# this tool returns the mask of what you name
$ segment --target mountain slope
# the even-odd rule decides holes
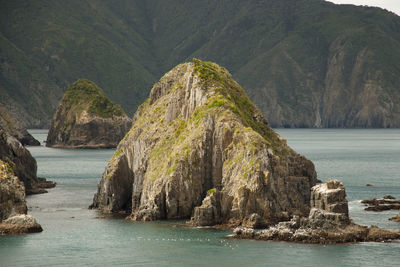
[[[55,108],[65,86],[82,77],[86,77],[107,89],[106,94],[131,114],[145,98],[154,82],[165,72],[180,62],[196,57],[216,62],[227,67],[267,118],[272,126],[303,127],[400,127],[400,59],[400,18],[394,14],[377,8],[359,7],[347,5],[340,6],[320,0],[251,0],[247,1],[231,0],[198,2],[170,0],[100,1],[37,1],[29,3],[18,1],[1,1],[0,32],[1,36],[0,55],[1,63],[0,100],[3,104],[11,103],[19,117],[29,126],[45,125]],[[33,96],[29,114],[25,103],[19,95],[11,94],[16,88]],[[45,97],[51,97],[50,105],[43,105],[41,91],[46,92]],[[27,64],[33,75],[26,75]]]

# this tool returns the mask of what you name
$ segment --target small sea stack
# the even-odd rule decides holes
[[[130,129],[132,121],[125,113],[119,105],[113,103],[95,83],[86,79],[80,79],[71,85],[66,91],[61,101],[53,118],[46,142],[46,147],[63,148],[113,148],[117,146],[119,142]]]

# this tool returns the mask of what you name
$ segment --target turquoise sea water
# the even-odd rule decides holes
[[[38,175],[55,181],[59,184],[47,194],[28,196],[29,213],[36,217],[44,229],[43,233],[17,236],[0,236],[0,266],[170,266],[400,266],[400,242],[392,243],[366,243],[328,246],[296,244],[291,243],[238,240],[229,240],[225,238],[231,232],[211,229],[183,227],[181,221],[143,223],[129,222],[119,218],[98,219],[99,213],[88,209],[107,161],[113,155],[113,150],[73,150],[51,149],[43,147],[29,147],[29,149],[38,162]],[[372,197],[381,197],[388,194],[400,199],[400,129],[387,130],[313,129],[278,129],[278,131],[296,151],[306,156],[314,162],[320,179],[324,180],[330,177],[338,178],[345,183],[350,207],[350,216],[358,223],[400,229],[400,224],[388,221],[396,212],[392,211],[377,213],[366,212],[358,201]],[[32,130],[33,135],[40,141],[45,140],[47,132],[42,130]],[[367,183],[375,185],[366,188]]]

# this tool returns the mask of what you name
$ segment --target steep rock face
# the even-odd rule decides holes
[[[27,192],[35,187],[38,183],[38,179],[36,174],[37,168],[36,160],[32,156],[28,150],[15,138],[9,135],[4,131],[0,127],[0,160],[12,165],[16,176],[23,182]]]
[[[32,216],[26,215],[27,209],[25,198],[25,189],[23,183],[15,176],[13,168],[7,163],[1,160],[0,161],[0,235],[5,234],[14,234],[38,232],[42,231],[42,228]]]
[[[107,166],[92,205],[103,210],[117,212],[127,207],[133,220],[146,220],[192,218],[192,225],[211,225],[225,223],[238,224],[252,217],[259,216],[263,224],[285,219],[294,214],[302,215],[308,214],[310,205],[310,190],[317,180],[313,163],[289,148],[284,140],[269,127],[267,122],[239,85],[234,81],[226,70],[213,63],[196,60],[192,62],[179,65],[165,75],[153,88],[148,99],[136,112],[132,128],[118,146],[116,153]],[[121,203],[122,196],[131,203]],[[126,187],[118,189],[119,181]]]
[[[33,136],[29,134],[27,130],[19,125],[19,124],[8,112],[5,108],[5,107],[0,104],[0,126],[3,130],[9,134],[14,137],[24,145],[39,146],[40,142],[36,140]]]
[[[0,222],[8,218],[17,214],[26,214],[27,210],[25,199],[25,189],[22,182],[15,176],[9,164],[5,162],[0,160]]]
[[[119,142],[130,128],[132,122],[118,105],[112,103],[99,87],[91,81],[81,79],[74,83],[68,88],[59,105],[53,119],[46,142],[46,146],[51,147],[76,148],[105,148],[116,147]]]

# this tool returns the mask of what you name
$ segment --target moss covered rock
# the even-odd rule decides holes
[[[149,97],[139,108],[134,117],[132,128],[118,146],[117,151],[108,164],[94,199],[93,207],[112,212],[127,211],[134,220],[191,219],[194,225],[239,224],[251,218],[257,218],[258,224],[265,224],[285,219],[294,214],[308,214],[310,205],[310,189],[316,182],[316,174],[313,163],[292,150],[280,136],[271,129],[262,114],[250,100],[244,91],[232,78],[227,70],[213,63],[194,59],[192,62],[179,65],[166,74],[152,89]]]
[[[80,79],[71,85],[66,91],[58,107],[53,119],[46,142],[46,146],[51,147],[80,148],[103,148],[116,147],[118,143],[129,129],[131,125],[131,120],[125,113],[119,105],[113,104],[100,88],[94,83],[85,79]]]

